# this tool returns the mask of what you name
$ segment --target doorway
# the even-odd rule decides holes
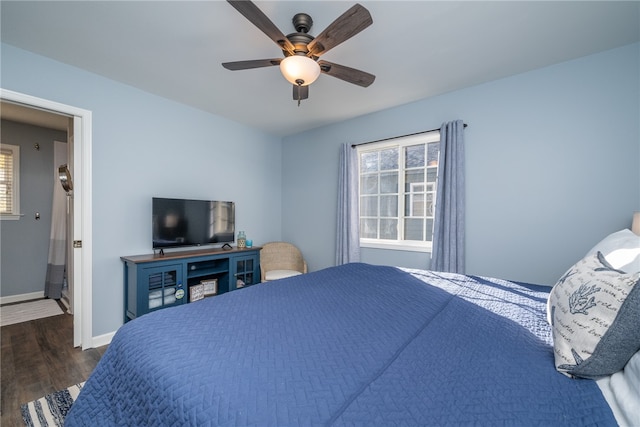
[[[73,284],[71,299],[73,307],[73,339],[74,347],[81,346],[83,350],[94,347],[92,335],[92,296],[91,281],[92,273],[91,262],[92,258],[91,213],[91,134],[91,112],[86,110],[31,96],[3,89],[0,89],[0,100],[23,107],[56,115],[67,117],[70,124],[68,132],[69,137],[70,165],[74,180],[74,201],[71,215],[70,232],[71,240],[68,277]]]

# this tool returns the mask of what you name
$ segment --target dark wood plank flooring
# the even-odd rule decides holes
[[[85,351],[73,347],[73,316],[64,314],[17,324],[1,327],[0,344],[1,348],[0,359],[0,425],[5,426],[24,426],[20,410],[20,405],[86,380],[89,376],[106,350],[106,346]]]

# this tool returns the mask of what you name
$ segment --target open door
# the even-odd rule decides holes
[[[92,232],[92,209],[90,188],[92,180],[91,165],[92,139],[92,115],[91,111],[0,88],[0,99],[7,102],[68,117],[68,164],[71,175],[74,179],[73,197],[70,201],[69,207],[71,230],[68,261],[68,277],[70,289],[70,306],[73,310],[74,322],[73,342],[75,347],[81,346],[83,350],[106,344],[99,340],[94,340],[92,333]]]
[[[82,345],[83,350],[88,347],[87,342],[83,338],[82,333],[83,325],[81,316],[75,314],[82,312],[82,300],[80,296],[82,288],[77,281],[82,279],[82,221],[81,223],[82,193],[81,188],[82,184],[82,180],[76,180],[76,188],[73,188],[72,180],[69,183],[73,191],[68,199],[69,219],[70,228],[68,226],[68,267],[71,279],[68,283],[70,294],[70,305],[74,319],[74,347]],[[80,154],[76,155],[81,149],[75,143],[75,135],[80,134],[80,130],[82,123],[79,117],[75,116],[69,120],[68,141],[69,146],[68,155],[68,162],[70,174],[70,178],[76,176],[75,165],[75,160],[81,158]]]

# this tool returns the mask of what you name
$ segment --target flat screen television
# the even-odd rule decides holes
[[[233,243],[235,234],[235,203],[228,201],[214,201],[159,198],[153,197],[152,202],[152,240],[154,249],[174,248],[183,247]]]

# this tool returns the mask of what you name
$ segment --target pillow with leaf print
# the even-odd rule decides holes
[[[614,373],[622,369],[628,361],[640,348],[640,273],[628,274],[612,268],[601,253],[587,256],[570,268],[557,282],[550,293],[548,304],[553,336],[555,365],[558,371],[570,377],[596,378]]]

